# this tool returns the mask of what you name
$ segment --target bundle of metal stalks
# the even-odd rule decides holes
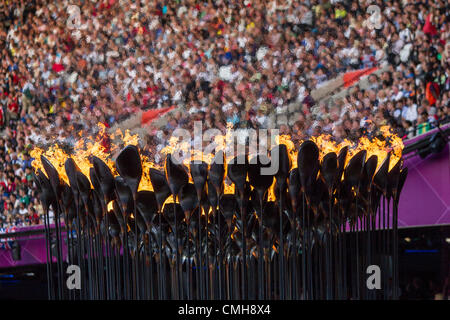
[[[151,168],[149,174],[154,191],[137,191],[143,172],[138,148],[131,145],[125,147],[118,156],[115,163],[118,174],[115,178],[108,166],[97,157],[93,157],[89,180],[70,158],[64,163],[70,186],[62,180],[52,163],[42,155],[41,159],[45,173],[38,169],[34,177],[45,213],[48,287],[49,299],[191,299],[199,300],[252,299],[398,299],[398,245],[397,222],[399,197],[407,175],[407,168],[403,168],[401,159],[390,169],[390,155],[379,166],[376,154],[366,158],[367,152],[363,149],[346,162],[347,146],[337,153],[332,152],[319,159],[319,149],[313,141],[305,141],[298,150],[297,167],[293,169],[286,146],[280,143],[266,155],[259,155],[251,159],[246,155],[239,155],[224,165],[224,152],[217,152],[211,164],[194,160],[188,167],[176,163],[170,154],[166,157],[164,171]],[[81,288],[70,290],[66,285],[66,265],[79,265],[81,272]],[[373,265],[379,266],[381,273],[381,289],[377,290],[367,286],[367,268]],[[272,152],[278,152],[279,167],[275,175],[263,175],[261,169],[269,166]],[[234,194],[223,193],[226,176],[234,183]],[[275,180],[274,199],[268,199],[268,191]],[[54,222],[48,217],[50,208],[54,213]],[[55,232],[49,232],[51,223],[55,224]],[[63,255],[63,247],[67,247],[67,254]]]

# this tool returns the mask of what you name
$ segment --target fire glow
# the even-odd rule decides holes
[[[133,145],[138,146],[140,141],[138,134],[132,135],[128,129],[124,133],[119,129],[112,133],[108,134],[107,129],[103,124],[99,123],[98,133],[92,137],[80,138],[75,144],[71,153],[57,143],[46,148],[36,147],[31,151],[31,155],[34,159],[32,165],[36,172],[39,168],[45,173],[40,157],[44,155],[55,167],[64,182],[69,184],[68,178],[64,168],[64,163],[68,158],[72,158],[85,176],[89,179],[89,171],[92,166],[90,156],[96,156],[107,164],[114,176],[119,176],[115,166],[115,158],[120,150],[127,145]],[[366,160],[373,155],[377,155],[377,171],[389,153],[391,153],[389,167],[390,171],[400,159],[404,145],[400,137],[392,133],[388,126],[384,126],[379,129],[383,138],[376,137],[372,139],[363,136],[356,143],[346,139],[339,143],[333,140],[333,136],[326,134],[310,138],[318,146],[320,153],[318,159],[322,160],[325,155],[331,152],[339,153],[345,146],[349,147],[345,162],[346,165],[351,158],[361,150],[367,150]],[[141,154],[141,161],[143,169],[143,176],[139,185],[139,191],[143,190],[154,191],[150,180],[149,173],[149,168],[163,169],[163,165],[158,164]],[[289,135],[278,135],[276,139],[276,144],[282,144],[286,145],[292,164],[292,168],[297,168],[297,148]],[[187,152],[191,147],[187,142],[181,143],[177,137],[172,137],[167,145],[159,153],[164,156],[177,151]],[[229,127],[225,135],[219,135],[214,137],[216,145],[215,151],[224,150],[234,141]],[[189,162],[193,160],[205,161],[209,166],[214,157],[212,153],[207,154],[194,150],[190,159],[184,159],[183,163],[189,171]],[[225,193],[234,193],[234,185],[225,181]],[[231,159],[227,157],[224,164],[228,163]]]
[[[213,154],[196,150],[192,153],[192,141],[173,137],[157,156],[165,161],[162,166],[141,152],[138,135],[132,135],[129,131],[109,133],[101,125],[97,135],[80,139],[71,147],[57,145],[33,150],[34,178],[49,226],[49,207],[57,211],[54,217],[57,235],[62,217],[70,230],[76,231],[79,241],[67,240],[72,248],[84,253],[83,243],[88,244],[87,269],[96,261],[101,265],[85,282],[90,282],[89,289],[79,293],[81,298],[139,299],[143,298],[202,299],[208,298],[247,299],[271,299],[276,290],[281,299],[297,299],[300,295],[299,278],[306,299],[346,298],[348,285],[352,288],[352,298],[371,297],[358,286],[364,259],[373,260],[376,256],[392,254],[393,298],[397,298],[397,237],[398,203],[408,170],[402,167],[403,142],[386,127],[381,128],[377,137],[363,137],[355,142],[347,140],[337,143],[329,134],[294,143],[289,136],[271,134],[270,142],[275,142],[268,151],[269,140],[258,140],[255,156],[254,139],[249,132],[240,136],[229,128],[225,134],[212,136],[217,146]],[[359,232],[369,235],[375,230],[388,249],[360,256],[360,237],[362,248],[379,242],[367,236],[348,238],[347,232]],[[346,283],[343,262],[354,263],[347,257],[356,257],[354,285]],[[169,289],[164,279],[168,279],[165,264],[169,263],[171,283]],[[346,238],[357,243],[339,251]],[[236,147],[245,153],[233,154],[236,139],[245,143]],[[146,279],[156,270],[158,284]],[[57,264],[62,265],[62,255],[57,244]],[[59,280],[59,298],[63,297],[63,282]],[[275,279],[271,276],[276,264],[279,271]],[[223,285],[233,283],[237,291]],[[276,171],[263,170],[272,167],[276,163]],[[175,155],[181,153],[187,156],[176,159]],[[74,261],[73,249],[68,259]],[[317,255],[326,258],[316,262]],[[103,260],[110,267],[102,268]],[[322,283],[318,287],[314,278]],[[335,247],[337,256],[331,254]]]

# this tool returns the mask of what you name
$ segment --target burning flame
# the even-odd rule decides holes
[[[279,135],[275,138],[276,144],[285,144],[289,155],[292,162],[292,166],[293,168],[297,167],[297,151],[295,145],[291,139],[292,138],[288,135]],[[302,141],[300,141],[301,145]]]
[[[229,184],[225,183],[224,186],[224,194],[235,194],[235,185],[233,184]]]
[[[376,155],[378,160],[377,167],[377,171],[381,165],[391,151],[391,156],[389,170],[391,170],[400,159],[402,155],[402,151],[404,147],[402,139],[393,133],[389,126],[383,126],[379,128],[383,138],[374,137],[372,140],[365,136],[361,137],[357,142],[352,142],[346,139],[340,143],[333,141],[331,135],[322,135],[310,138],[319,148],[319,158],[321,161],[327,153],[332,152],[339,153],[343,147],[348,146],[348,151],[345,163],[346,165],[353,156],[362,150],[366,150],[367,154],[365,159],[369,159],[372,155]]]
[[[276,201],[275,188],[276,181],[274,178],[272,185],[269,187],[268,192],[268,199],[266,200],[271,201]]]
[[[54,166],[63,181],[69,184],[68,178],[64,166],[65,162],[68,158],[72,158],[86,177],[90,180],[89,170],[92,166],[91,157],[96,156],[105,162],[114,176],[118,175],[115,165],[115,158],[125,145],[139,145],[139,136],[131,134],[129,130],[123,132],[119,129],[112,133],[108,133],[106,127],[99,122],[97,135],[93,136],[87,136],[83,138],[83,133],[73,147],[69,148],[57,143],[48,147],[37,146],[30,153],[33,160],[32,165],[35,170],[41,169],[46,174],[39,156],[44,155]],[[319,155],[320,161],[329,151],[338,154],[343,147],[348,146],[348,152],[345,164],[357,153],[362,150],[368,151],[366,159],[375,154],[378,158],[377,171],[390,152],[391,158],[389,169],[390,171],[401,158],[404,145],[400,137],[396,136],[387,125],[379,129],[381,136],[373,138],[362,137],[356,142],[345,140],[339,143],[333,140],[332,136],[325,134],[310,138],[320,149]],[[206,154],[196,149],[191,155],[191,141],[181,141],[176,137],[172,137],[168,142],[167,146],[160,151],[161,155],[173,154],[177,151],[179,155],[190,155],[182,160],[189,171],[189,163],[193,160],[203,161],[210,165],[214,157],[213,153]],[[217,135],[213,137],[216,146],[215,151],[223,150],[225,154],[225,169],[233,154],[229,152],[230,148],[234,148],[232,128],[229,123],[225,135]],[[147,156],[141,154],[141,161],[143,169],[143,175],[138,190],[145,190],[154,191],[149,175],[149,168],[155,168],[163,171],[163,166],[158,165]],[[297,147],[288,135],[280,135],[275,138],[275,144],[285,144],[292,162],[292,168],[297,167]],[[235,194],[235,185],[226,179],[224,187],[224,194]],[[269,200],[275,200],[274,188],[275,182],[269,190]],[[167,203],[174,202],[170,196]],[[190,182],[192,182],[192,178],[189,174]]]
[[[45,170],[41,161],[41,155],[43,155],[48,159],[49,159],[54,166],[62,180],[68,184],[69,184],[68,178],[64,167],[64,163],[69,157],[65,151],[57,144],[51,146],[46,150],[39,147],[35,147],[30,153],[30,156],[35,159],[32,163],[33,167],[37,172],[39,168],[46,176],[47,174]]]

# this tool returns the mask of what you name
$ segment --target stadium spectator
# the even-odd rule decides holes
[[[72,144],[79,131],[91,132],[99,121],[109,127],[143,110],[175,106],[184,110],[168,116],[167,124],[162,127],[150,127],[151,138],[147,152],[155,157],[156,145],[167,143],[172,131],[178,127],[192,129],[194,120],[202,120],[204,126],[225,130],[229,121],[236,127],[269,127],[272,114],[283,115],[293,106],[295,118],[286,119],[282,131],[297,141],[313,134],[330,133],[338,139],[355,139],[385,124],[390,125],[406,138],[426,132],[449,118],[450,63],[449,18],[446,1],[380,1],[369,2],[312,0],[302,3],[290,0],[205,1],[105,0],[94,3],[89,1],[0,0],[0,126],[2,130],[0,141],[0,187],[3,194],[2,221],[15,222],[36,221],[35,215],[40,214],[32,185],[30,149],[34,145],[51,143],[58,139]],[[380,67],[386,61],[387,67],[369,77],[367,86],[353,85],[346,96],[336,99],[330,104],[312,97],[315,90],[322,90],[343,73],[363,68]],[[381,28],[377,29],[367,9],[372,4],[380,6]],[[78,6],[80,17],[67,9],[69,4]],[[18,202],[17,206],[10,202],[11,195]],[[20,211],[28,218],[20,219]]]

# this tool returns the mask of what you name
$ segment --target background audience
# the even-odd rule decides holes
[[[446,0],[412,1],[363,1],[315,0],[305,1],[281,0],[222,0],[194,1],[116,0],[96,1],[0,0],[0,188],[0,220],[4,227],[39,223],[42,210],[33,187],[29,152],[33,145],[52,143],[56,140],[72,143],[79,132],[94,132],[99,121],[110,127],[142,110],[176,106],[181,110],[170,115],[164,127],[148,126],[147,152],[167,143],[172,131],[178,127],[191,129],[194,120],[202,120],[205,129],[212,127],[224,130],[230,121],[235,128],[267,128],[272,114],[283,114],[293,104],[296,117],[280,127],[282,133],[289,134],[297,141],[319,133],[330,133],[337,139],[354,139],[383,125],[389,125],[401,136],[406,139],[428,131],[449,119],[450,76],[449,9]],[[382,72],[370,75],[366,87],[354,85],[344,97],[327,102],[313,100],[312,91],[326,87],[328,82],[349,71],[386,65]],[[366,11],[369,5],[379,5],[381,21]],[[70,11],[69,5],[75,5],[79,10]]]

